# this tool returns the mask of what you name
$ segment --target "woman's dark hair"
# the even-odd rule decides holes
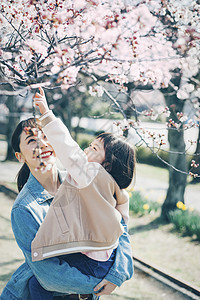
[[[110,133],[103,133],[99,135],[98,134],[97,138],[103,141],[104,145],[105,155],[105,159],[102,165],[106,170],[115,180],[121,189],[127,188],[130,184],[133,178],[134,173],[135,169],[135,153],[133,147],[129,145],[123,137],[118,137]]]
[[[21,152],[20,147],[20,139],[21,135],[24,130],[25,127],[36,128],[37,125],[33,117],[20,122],[13,133],[11,141],[12,147],[15,153],[16,152]],[[19,191],[21,191],[21,190],[27,181],[29,176],[30,172],[29,168],[25,162],[17,174],[17,186]]]

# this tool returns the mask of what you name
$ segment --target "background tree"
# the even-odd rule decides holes
[[[168,133],[168,139],[170,147],[169,158],[169,185],[164,203],[162,207],[162,216],[168,219],[168,212],[172,210],[176,209],[176,203],[181,200],[184,204],[184,196],[186,184],[187,174],[187,167],[185,149],[185,144],[184,135],[183,124],[180,120],[182,114],[179,113],[183,111],[185,102],[179,99],[176,93],[173,93],[173,89],[169,86],[164,93],[166,103],[169,108],[171,113],[168,119],[169,128]],[[180,85],[181,78],[179,76],[172,81],[176,86]],[[175,129],[178,125],[178,130]]]
[[[115,108],[126,120],[123,131],[133,127],[140,140],[158,156],[158,150],[162,150],[163,146],[162,137],[150,132],[146,133],[153,141],[153,149],[145,139],[145,133],[140,122],[141,116],[156,120],[158,115],[171,113],[168,123],[169,141],[171,145],[170,154],[170,192],[180,173],[181,192],[183,198],[184,192],[186,169],[179,163],[179,159],[172,159],[172,152],[182,152],[184,158],[185,152],[183,140],[183,130],[196,126],[198,119],[192,123],[184,124],[187,118],[180,109],[184,108],[184,102],[189,98],[195,106],[200,93],[199,80],[195,77],[199,72],[199,4],[194,1],[167,0],[157,1],[114,1],[88,0],[60,1],[47,0],[43,1],[25,0],[8,1],[1,1],[0,8],[1,15],[0,44],[0,66],[5,85],[8,81],[12,89],[1,86],[1,94],[15,97],[19,94],[34,92],[40,85],[49,90],[60,88],[62,96],[56,109],[69,125],[72,113],[70,111],[74,104],[78,87],[78,77],[80,73],[91,80],[89,91],[91,95],[106,94]],[[158,112],[151,107],[146,111],[141,112],[137,111],[132,95],[131,88],[138,89],[144,89],[150,87],[164,92],[166,101],[169,107],[164,107]],[[120,96],[122,92],[126,95],[137,122],[129,121],[130,109]],[[104,80],[108,82],[117,89],[119,95],[115,96],[107,90]],[[175,196],[168,206],[168,196],[165,203],[166,210],[174,208],[177,200]],[[180,145],[173,142],[178,135],[181,139]],[[86,99],[84,95],[81,100],[84,107]],[[172,171],[180,167],[179,174]],[[191,175],[196,176],[192,170]]]

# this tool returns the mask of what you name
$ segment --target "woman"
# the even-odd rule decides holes
[[[65,261],[58,257],[50,258],[42,261],[32,262],[31,255],[31,243],[35,236],[48,210],[54,196],[63,179],[56,166],[56,157],[53,149],[42,132],[39,144],[42,160],[47,164],[53,165],[45,174],[38,170],[41,166],[41,162],[37,152],[33,157],[33,151],[35,140],[34,131],[38,128],[33,119],[29,119],[19,123],[12,137],[12,143],[17,159],[24,164],[18,175],[18,188],[20,192],[12,208],[11,216],[12,228],[17,242],[25,257],[25,262],[13,275],[11,279],[5,287],[1,296],[1,300],[17,300],[21,299],[26,300],[30,299],[28,284],[29,279],[34,275],[44,289],[55,292],[55,297],[67,294],[93,294],[93,299],[97,298],[93,293],[99,296],[106,294],[110,294],[116,286],[120,286],[123,282],[131,277],[133,273],[133,268],[130,243],[127,233],[127,229],[125,225],[125,233],[120,237],[118,249],[117,248],[115,261],[109,272],[100,283],[98,279],[83,274],[75,268],[71,268]],[[26,127],[31,127],[33,130],[26,132]],[[91,295],[87,297],[91,300]]]

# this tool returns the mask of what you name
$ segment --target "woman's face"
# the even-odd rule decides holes
[[[20,148],[21,152],[16,152],[16,156],[20,162],[24,162],[28,165],[30,169],[34,168],[34,169],[39,167],[40,163],[40,159],[41,156],[42,160],[48,164],[50,164],[54,165],[56,161],[56,156],[54,151],[43,132],[41,132],[41,136],[39,140],[39,146],[40,156],[39,155],[38,150],[34,155],[34,149],[36,149],[37,145],[37,136],[33,135],[33,133],[23,131],[20,138]]]
[[[99,162],[97,163],[102,164],[105,159],[105,153],[103,140],[99,139],[95,139],[89,146],[89,147],[84,150],[88,158],[88,161],[91,162]]]

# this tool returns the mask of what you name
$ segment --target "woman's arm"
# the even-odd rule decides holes
[[[127,230],[127,226],[122,220],[125,231],[119,240],[119,244],[117,249],[116,254],[115,260],[113,265],[106,276],[105,277],[94,289],[94,292],[95,290],[97,296],[108,295],[112,293],[116,287],[117,286],[121,286],[123,282],[130,279],[133,275],[134,270],[133,263],[132,254],[129,236]],[[100,290],[100,292],[99,293],[96,291]]]

